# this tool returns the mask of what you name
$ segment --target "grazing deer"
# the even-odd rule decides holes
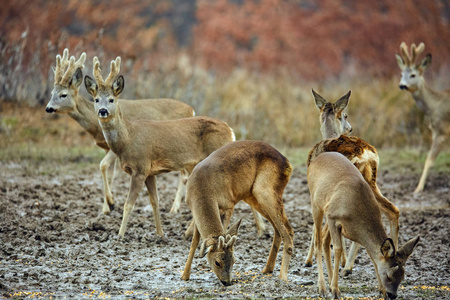
[[[432,144],[427,156],[421,177],[414,193],[419,193],[423,191],[428,173],[430,168],[433,164],[444,144],[450,135],[450,90],[439,92],[433,90],[427,85],[423,76],[426,68],[431,64],[432,58],[431,54],[427,54],[420,63],[415,59],[424,51],[425,45],[421,42],[417,48],[415,44],[411,44],[411,56],[406,45],[403,41],[400,46],[401,55],[396,54],[396,60],[402,72],[402,76],[399,85],[400,89],[409,91],[416,103],[419,109],[423,111],[430,123],[429,124],[432,134]]]
[[[394,242],[394,246],[398,248],[399,210],[391,202],[382,195],[376,183],[379,158],[375,148],[360,138],[346,135],[351,132],[352,128],[347,119],[347,114],[343,111],[347,106],[351,92],[349,92],[334,103],[330,103],[312,89],[316,105],[320,111],[321,132],[323,140],[314,146],[308,155],[307,166],[320,154],[326,152],[339,152],[349,159],[361,173],[364,178],[371,188],[381,210],[386,216],[390,224],[390,234]],[[343,252],[344,274],[347,275],[351,273],[359,247],[356,243],[352,243],[350,250],[348,260],[345,256],[345,251]],[[305,265],[311,266],[312,262],[314,239],[314,232]]]
[[[319,155],[309,166],[307,172],[307,179],[311,197],[311,203],[314,222],[315,246],[315,253],[318,269],[318,284],[320,296],[324,298],[326,290],[322,265],[322,242],[325,255],[325,260],[329,276],[331,292],[335,298],[340,298],[340,292],[338,287],[339,265],[343,249],[342,236],[351,240],[365,247],[374,265],[378,281],[378,286],[385,299],[396,299],[399,286],[404,277],[405,264],[420,239],[418,236],[410,240],[397,251],[392,240],[387,235],[382,224],[379,204],[375,197],[372,189],[355,166],[344,156],[339,153],[327,152]],[[322,222],[325,215],[328,228],[326,235],[322,237]],[[330,242],[333,242],[334,256],[334,270],[331,264]]]
[[[148,190],[155,220],[157,234],[163,237],[163,231],[161,225],[155,175],[166,172],[184,170],[189,174],[196,165],[216,149],[234,140],[234,134],[231,128],[223,121],[205,117],[194,117],[175,120],[157,121],[136,121],[128,120],[122,115],[121,106],[117,99],[124,88],[124,78],[119,73],[121,60],[119,56],[111,62],[111,68],[107,79],[103,80],[98,59],[94,56],[94,68],[93,72],[95,80],[86,75],[85,80],[85,85],[88,92],[93,96],[95,103],[95,111],[109,147],[119,158],[123,170],[131,176],[131,184],[128,196],[124,206],[123,220],[119,232],[119,236],[124,236],[130,215],[137,197],[144,183]]]
[[[231,273],[234,262],[234,245],[240,221],[234,225],[226,232],[235,205],[242,200],[258,211],[262,215],[270,221],[274,229],[274,235],[273,242],[266,265],[261,273],[269,273],[273,272],[277,254],[282,240],[284,245],[280,278],[286,281],[289,262],[293,251],[293,230],[285,214],[282,196],[284,189],[290,178],[292,167],[284,156],[271,146],[265,143],[256,141],[237,141],[226,145],[217,150],[197,165],[189,178],[187,186],[186,202],[192,211],[194,222],[194,233],[189,254],[182,277],[183,280],[189,280],[192,261],[200,239],[203,240],[200,251],[200,257],[207,255],[207,259],[211,268],[219,279],[224,285],[231,285]]]
[[[102,160],[100,165],[104,186],[104,196],[103,213],[108,214],[114,206],[114,202],[110,187],[112,181],[114,176],[114,168],[116,156],[110,149],[104,138],[103,133],[94,110],[94,104],[79,94],[79,90],[83,77],[82,71],[86,57],[85,52],[80,56],[79,60],[75,62],[73,55],[69,60],[69,52],[67,48],[63,51],[63,57],[56,55],[55,80],[51,98],[46,107],[46,113],[56,113],[67,114],[76,121],[95,139],[96,145],[105,150],[107,154]],[[154,120],[177,119],[189,117],[193,117],[194,111],[189,105],[172,99],[154,99],[150,100],[119,100],[125,118],[134,119],[147,119]],[[176,197],[171,210],[172,214],[177,212],[181,202],[188,174],[180,173],[180,180]]]

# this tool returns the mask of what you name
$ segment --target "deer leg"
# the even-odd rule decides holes
[[[257,229],[257,238],[261,237],[264,232],[266,231],[266,227],[263,220],[261,216],[258,212],[258,211],[253,208],[252,207],[252,212],[254,216],[255,222]]]
[[[280,234],[274,225],[274,234],[273,241],[269,254],[266,264],[266,265],[262,271],[263,274],[271,273],[273,272],[277,254],[279,250],[279,248],[281,244],[281,238]]]
[[[180,207],[182,201],[182,197],[183,197],[185,193],[185,189],[189,175],[186,170],[181,170],[180,173],[178,186],[176,196],[170,211],[169,213],[173,213],[173,214],[177,213]]]
[[[331,260],[331,235],[328,229],[325,234],[323,236],[323,250],[325,258],[325,261],[328,273],[329,281],[330,285],[333,277],[333,274]],[[324,232],[326,230],[323,230],[323,234]]]
[[[335,299],[340,299],[340,291],[338,285],[339,268],[339,264],[343,250],[342,239],[341,227],[336,225],[333,220],[328,220],[329,224],[329,230],[333,244],[334,256],[334,268],[331,283],[331,291]]]
[[[313,225],[312,232],[311,240],[310,244],[307,257],[304,264],[305,267],[311,267],[312,265],[312,260],[314,252],[314,244],[315,230]]]
[[[156,228],[156,234],[160,236],[164,236],[164,235],[161,224],[160,215],[159,205],[159,201],[157,193],[156,180],[156,176],[148,176],[145,182],[146,185],[149,193],[150,201],[150,202],[152,206],[154,216]]]
[[[132,176],[131,179],[131,183],[127,199],[126,200],[124,205],[124,209],[122,223],[119,231],[119,235],[123,237],[125,232],[127,228],[127,224],[129,220],[130,214],[134,206],[136,200],[141,190],[144,183],[144,180],[142,176]]]
[[[380,293],[382,294],[384,299],[389,299],[387,298],[386,297],[386,289],[379,275],[377,264],[376,262],[370,254],[371,253],[367,252],[372,261],[374,265],[375,270],[378,282],[378,285]]]
[[[360,245],[358,243],[354,242],[353,241],[350,247],[348,258],[343,271],[343,275],[346,276],[347,276],[352,273],[352,271]]]
[[[318,283],[319,293],[320,297],[325,298],[326,291],[326,287],[324,278],[322,260],[322,228],[323,213],[320,209],[313,206],[312,208],[314,223],[314,231],[315,235],[314,238],[314,242],[315,253],[318,271]]]
[[[341,266],[344,267],[347,261],[346,244],[345,239],[342,235],[341,237],[341,242],[343,247],[341,261]]]
[[[102,174],[103,181],[104,187],[104,201],[102,210],[104,214],[109,214],[114,207],[114,203],[113,196],[110,189],[110,181],[111,183],[114,176],[114,163],[117,157],[113,152],[109,150],[104,158],[100,161],[100,170]],[[111,180],[108,179],[111,178]]]
[[[198,246],[200,238],[200,234],[194,223],[193,228],[194,226],[193,231],[194,231],[189,254],[186,263],[181,279],[186,281],[189,280],[191,271],[191,267],[194,256],[196,249]]]
[[[189,226],[186,230],[185,233],[185,237],[187,238],[191,236],[193,236],[194,228],[194,220],[192,219]]]
[[[443,143],[445,140],[445,136],[439,136],[433,132],[433,139],[431,147],[428,153],[427,157],[421,177],[417,186],[414,192],[415,194],[419,193],[423,191],[428,173],[436,158],[441,150]]]

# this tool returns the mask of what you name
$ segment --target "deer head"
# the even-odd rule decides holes
[[[425,47],[424,43],[420,43],[418,47],[413,43],[411,46],[411,51],[409,54],[408,48],[405,42],[402,42],[400,46],[400,55],[396,53],[396,59],[399,66],[402,72],[402,77],[399,86],[400,89],[409,91],[414,92],[420,88],[420,84],[423,79],[423,74],[426,68],[431,64],[432,58],[431,54],[427,54],[419,63],[417,60],[418,56],[424,51]]]
[[[351,94],[351,90],[334,103],[331,103],[326,100],[320,95],[313,90],[312,91],[315,101],[315,105],[320,111],[320,117],[322,139],[336,138],[343,134],[346,135],[352,132],[352,128],[350,124],[347,119],[347,115],[344,111],[348,104],[349,98]]]
[[[386,294],[389,299],[396,299],[398,288],[404,278],[406,261],[412,253],[421,237],[417,236],[406,243],[396,252],[393,242],[390,238],[386,239],[381,246],[381,262],[377,265],[378,273],[386,289]]]
[[[118,76],[120,69],[121,58],[119,57],[112,61],[110,67],[110,72],[106,80],[104,80],[101,74],[100,65],[98,58],[94,56],[93,63],[94,66],[93,73],[95,80],[88,76],[85,77],[85,86],[88,92],[93,96],[95,104],[95,111],[98,116],[100,121],[107,121],[119,114],[117,103],[118,96],[120,95],[124,88],[124,78],[122,75]]]
[[[78,60],[76,62],[74,56],[69,58],[69,52],[67,48],[63,52],[62,58],[59,54],[56,57],[56,65],[54,69],[55,78],[54,87],[51,93],[51,98],[46,107],[46,112],[51,113],[55,112],[62,113],[68,113],[73,111],[76,107],[76,99],[83,76],[82,71],[86,57],[86,53],[83,52]]]
[[[227,286],[231,285],[231,274],[233,266],[235,262],[234,251],[234,245],[237,240],[237,234],[241,221],[240,220],[233,225],[232,225],[225,235],[217,238],[208,238],[203,241],[200,250],[200,257],[204,257],[206,254],[209,265],[223,285]]]

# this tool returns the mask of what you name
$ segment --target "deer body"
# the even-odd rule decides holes
[[[98,117],[94,110],[94,103],[86,99],[79,94],[79,88],[81,84],[83,75],[81,70],[84,66],[85,54],[82,54],[78,62],[69,67],[68,50],[65,48],[63,57],[57,56],[57,63],[55,71],[55,83],[50,100],[46,107],[47,113],[54,113],[67,114],[76,121],[94,138],[96,145],[105,150],[107,154],[100,164],[100,168],[104,184],[104,196],[103,213],[108,214],[113,207],[114,202],[110,187],[114,174],[114,164],[116,160],[116,156],[110,149],[103,135],[102,130],[98,121]],[[125,118],[136,120],[163,120],[185,118],[194,116],[194,110],[188,105],[182,102],[171,99],[149,99],[145,100],[119,100]],[[180,181],[176,197],[172,207],[171,212],[177,212],[184,192],[184,187],[186,179],[186,174],[182,173],[180,177]],[[64,77],[62,72],[65,72]]]
[[[156,224],[156,231],[158,235],[163,235],[160,219],[158,195],[156,189],[156,175],[164,172],[185,170],[189,175],[195,165],[205,158],[213,151],[234,140],[234,134],[232,130],[225,122],[205,117],[197,117],[163,121],[138,121],[126,120],[123,116],[117,98],[124,89],[124,76],[118,76],[120,65],[120,57],[111,62],[111,70],[105,82],[101,76],[98,58],[94,57],[94,75],[97,82],[88,76],[85,77],[85,86],[89,93],[94,97],[96,113],[106,141],[111,150],[118,156],[123,170],[131,176],[131,184],[128,196],[124,206],[123,220],[119,232],[119,236],[124,236],[130,215],[138,195],[144,183],[148,190]]]
[[[200,252],[200,256],[208,255],[208,261],[214,272],[224,285],[231,285],[231,272],[234,261],[234,240],[239,225],[235,225],[226,233],[227,228],[235,205],[241,200],[247,203],[270,221],[274,228],[274,235],[273,242],[266,265],[262,272],[267,273],[273,272],[278,250],[283,240],[284,246],[280,278],[287,281],[287,274],[289,262],[293,251],[293,230],[285,214],[282,196],[284,189],[290,178],[292,168],[287,159],[275,149],[269,145],[262,142],[252,141],[237,141],[226,145],[214,152],[203,161],[197,165],[188,180],[186,202],[192,211],[194,222],[194,234],[189,254],[183,274],[182,279],[189,280],[192,261],[201,237],[203,241]]]
[[[431,54],[427,54],[421,62],[415,61],[424,50],[425,46],[422,42],[417,48],[415,44],[411,44],[411,55],[406,44],[403,41],[400,47],[401,55],[396,54],[397,62],[402,72],[402,77],[399,85],[400,89],[409,91],[417,104],[418,108],[422,110],[429,121],[430,128],[432,133],[432,144],[430,149],[418,184],[414,193],[419,193],[423,191],[429,171],[434,162],[441,150],[450,135],[450,91],[438,92],[433,90],[427,85],[423,76],[425,70],[431,63],[432,58]]]
[[[375,198],[371,188],[361,174],[349,160],[339,153],[329,152],[320,154],[309,166],[307,172],[307,179],[311,197],[311,204],[314,221],[315,251],[318,268],[318,283],[320,296],[324,297],[326,292],[322,264],[322,246],[325,253],[325,259],[328,271],[331,291],[335,298],[340,298],[340,292],[338,287],[339,263],[343,249],[342,236],[347,238],[365,247],[374,265],[380,291],[386,299],[396,299],[398,288],[404,277],[404,269],[406,261],[419,241],[419,237],[413,238],[397,251],[392,240],[388,238],[383,226],[378,202]],[[323,217],[326,217],[327,232],[322,237],[322,225]],[[334,256],[334,269],[331,263],[330,243],[333,242]]]
[[[387,218],[390,224],[390,233],[394,242],[394,246],[398,247],[399,214],[399,210],[386,198],[381,193],[376,183],[379,158],[375,147],[359,138],[346,135],[352,130],[343,111],[347,107],[350,94],[350,92],[333,104],[328,102],[322,97],[313,91],[315,99],[316,105],[320,110],[320,117],[322,128],[328,128],[322,131],[323,140],[315,145],[309,153],[307,163],[308,168],[313,160],[322,153],[327,152],[336,152],[340,153],[353,163],[360,172],[365,180],[370,186],[380,208]],[[359,247],[356,243],[352,243],[348,260],[345,256],[345,251],[343,252],[345,265],[343,273],[347,275],[351,273]],[[312,266],[314,231],[307,259],[305,263],[306,266]]]

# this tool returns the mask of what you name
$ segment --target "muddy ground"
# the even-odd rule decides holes
[[[191,280],[187,282],[180,279],[190,245],[183,235],[190,218],[190,212],[184,201],[179,214],[168,214],[176,193],[177,174],[166,174],[158,177],[158,190],[161,201],[161,213],[165,238],[157,237],[147,194],[143,190],[133,211],[125,239],[117,239],[122,213],[122,206],[128,190],[129,179],[125,173],[117,175],[113,189],[117,208],[108,216],[101,214],[102,192],[101,178],[96,161],[80,167],[76,161],[66,164],[0,162],[0,298],[23,297],[89,298],[93,297],[121,299],[130,298],[279,298],[283,297],[308,298],[318,297],[316,264],[311,268],[304,267],[312,224],[306,178],[302,168],[296,169],[285,191],[285,210],[295,231],[294,254],[290,264],[288,284],[278,279],[281,257],[279,253],[274,275],[261,275],[271,244],[272,230],[267,222],[269,232],[261,238],[256,239],[256,230],[250,209],[242,202],[236,209],[231,222],[243,218],[239,238],[235,250],[237,261],[234,267],[234,285],[225,288],[210,271],[206,259],[194,258]],[[401,209],[400,244],[417,235],[421,236],[420,243],[407,264],[406,277],[399,292],[399,299],[450,299],[450,241],[450,173],[431,172],[425,193],[413,197],[412,192],[418,180],[419,174],[410,175],[406,172],[384,171],[378,176],[381,191]],[[378,299],[376,274],[365,250],[360,250],[353,274],[339,280],[342,297],[363,297]]]

